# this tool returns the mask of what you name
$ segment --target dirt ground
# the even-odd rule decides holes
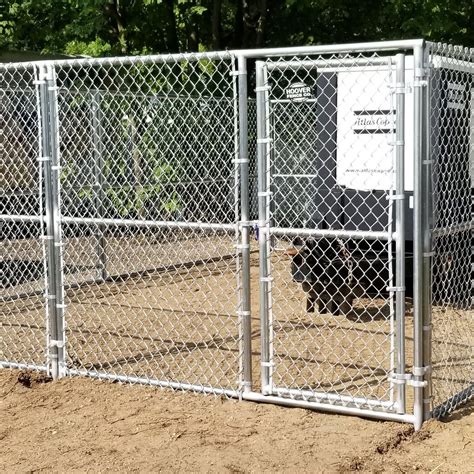
[[[411,426],[281,407],[157,389],[143,386],[114,384],[86,378],[67,378],[57,382],[48,381],[38,374],[3,369],[0,373],[0,472],[96,472],[100,471],[183,472],[345,472],[355,470],[371,472],[466,472],[474,470],[474,403],[469,405],[444,422],[434,421],[427,423],[420,432],[414,433]]]
[[[55,383],[6,369],[0,371],[0,471],[128,471],[305,472],[361,470],[381,472],[422,470],[427,472],[474,471],[473,450],[473,404],[458,411],[448,423],[430,422],[417,434],[407,425],[374,421],[184,393],[176,393],[143,386],[122,385],[83,378],[68,378]],[[227,258],[182,267],[67,291],[66,301],[67,370],[172,381],[236,390],[241,372],[239,360],[241,338],[237,309],[236,259]],[[388,402],[393,396],[389,382],[392,332],[387,299],[361,299],[348,317],[306,312],[305,295],[300,284],[292,281],[289,258],[278,249],[272,258],[273,284],[272,311],[273,384],[278,390],[294,388]],[[472,312],[433,309],[434,335],[434,402],[442,401],[469,385],[472,365]],[[44,364],[45,313],[42,295],[3,303],[0,317],[0,360]],[[223,238],[181,242],[173,250],[157,244],[135,248],[118,245],[110,264],[115,273],[141,265],[145,268],[229,255],[233,240]],[[260,389],[259,255],[251,253],[252,330],[254,390]],[[71,284],[90,277],[87,257],[93,253],[78,243],[67,248],[67,268],[75,270],[66,277]],[[407,370],[411,369],[413,317],[408,303],[406,323]],[[413,389],[407,390],[407,411],[411,410]],[[20,285],[7,291],[20,292]]]

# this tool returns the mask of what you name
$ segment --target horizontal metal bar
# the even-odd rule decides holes
[[[23,370],[34,370],[47,372],[47,367],[44,365],[29,364],[4,361],[0,360],[0,368],[22,369]]]
[[[359,417],[373,418],[383,420],[403,422],[410,423],[414,423],[415,417],[410,414],[404,414],[390,413],[379,411],[334,405],[327,403],[310,402],[268,395],[264,395],[254,392],[250,392],[246,393],[242,393],[242,399],[256,402],[277,404],[278,405],[323,411],[348,415],[361,416]]]
[[[267,396],[254,392],[243,392],[236,390],[217,388],[186,383],[167,381],[163,381],[141,377],[117,375],[91,371],[67,368],[66,375],[86,376],[103,380],[116,381],[126,383],[133,383],[144,384],[164,388],[171,388],[177,390],[183,390],[218,395],[224,395],[231,398],[235,398],[257,402],[270,403],[279,405],[331,412],[365,417],[386,420],[414,423],[414,415],[390,413],[367,409],[363,409],[333,405],[325,403],[309,402],[291,399],[287,399],[275,396]]]
[[[411,40],[388,41],[357,43],[309,46],[277,48],[251,49],[230,51],[231,53],[249,58],[254,58],[278,56],[298,55],[305,54],[325,54],[338,53],[369,52],[399,50],[409,50],[422,45],[425,41],[421,39],[413,39]]]
[[[110,226],[147,227],[159,227],[200,230],[208,230],[232,232],[236,230],[236,224],[222,224],[194,222],[170,221],[139,220],[131,219],[99,218],[72,217],[62,216],[60,220],[64,223],[86,224],[90,225],[94,224],[97,225],[101,224]],[[47,218],[40,216],[16,215],[0,215],[0,221],[11,222],[41,222]]]
[[[93,58],[80,58],[23,62],[0,64],[0,70],[20,69],[29,69],[36,66],[44,66],[51,65],[56,67],[91,66],[101,66],[126,65],[154,63],[163,63],[198,60],[220,60],[235,57],[255,58],[296,55],[352,53],[357,52],[369,52],[413,49],[422,45],[424,41],[420,39],[389,41],[325,45],[292,47],[264,48],[235,50],[198,53],[184,53],[140,56]]]
[[[396,402],[390,401],[372,400],[360,397],[353,397],[346,395],[331,393],[327,393],[308,390],[303,390],[274,387],[273,390],[273,394],[277,396],[283,396],[298,397],[307,401],[311,401],[311,399],[317,399],[313,401],[321,402],[325,400],[333,402],[348,403],[356,405],[364,405],[372,407],[378,407],[390,410],[396,411],[397,407]]]
[[[73,67],[90,66],[111,66],[140,64],[159,63],[179,63],[180,61],[219,60],[233,58],[232,51],[215,51],[217,52],[195,53],[182,53],[138,56],[110,57],[95,58],[89,57],[74,58],[70,59],[48,60],[23,62],[0,64],[0,71],[20,68],[25,69],[29,69],[35,66]]]
[[[45,217],[40,216],[20,215],[9,215],[1,214],[0,217],[0,223],[1,221],[8,222],[38,222],[38,223],[45,220]]]
[[[207,386],[185,383],[169,381],[162,381],[154,379],[150,379],[143,377],[116,375],[94,371],[90,371],[78,369],[66,368],[66,375],[83,376],[105,380],[127,383],[143,384],[148,385],[165,388],[171,388],[177,390],[183,390],[210,394],[219,395],[225,395],[232,398],[240,398],[241,391],[235,390],[211,387]]]
[[[62,216],[60,220],[64,223],[79,224],[98,224],[121,227],[125,226],[142,227],[158,227],[199,230],[230,231],[235,232],[236,228],[236,224],[222,224],[193,222],[171,221],[138,220],[132,219],[96,218],[83,218]]]
[[[351,230],[340,230],[336,229],[332,230],[328,229],[313,229],[305,228],[301,229],[295,228],[290,228],[270,227],[269,233],[278,236],[293,236],[297,237],[300,236],[317,237],[340,238],[347,238],[359,240],[389,240],[396,237],[394,233],[384,232],[375,232]]]

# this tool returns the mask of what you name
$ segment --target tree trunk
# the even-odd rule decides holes
[[[213,0],[212,21],[212,44],[214,50],[221,50],[221,23],[222,19],[221,16],[222,0]]]
[[[113,29],[117,37],[120,47],[122,54],[126,54],[128,50],[127,40],[126,35],[126,29],[125,20],[122,9],[120,5],[120,0],[110,0],[106,6],[106,11],[114,21]]]
[[[198,28],[197,22],[195,18],[191,17],[189,21],[188,34],[187,32],[188,40],[188,51],[191,52],[197,52],[199,47],[199,43]]]
[[[174,11],[174,0],[165,0],[164,3],[165,12],[166,20],[166,46],[167,52],[174,53],[179,52],[179,44],[177,32],[175,12]]]
[[[257,22],[256,33],[256,42],[255,46],[258,48],[264,46],[267,22],[267,0],[260,0],[259,5],[259,18]]]
[[[234,32],[232,40],[232,48],[238,49],[242,47],[243,31],[243,0],[237,0],[236,10],[235,14],[234,23]]]

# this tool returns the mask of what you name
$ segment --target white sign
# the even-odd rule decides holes
[[[312,92],[311,87],[302,82],[296,82],[287,87],[285,91],[285,98],[296,102],[300,102],[304,101],[313,97],[313,93]]]
[[[361,68],[353,68],[338,73],[337,104],[337,183],[341,186],[358,190],[390,190],[395,188],[395,117],[393,87],[395,83],[394,74],[387,69],[368,70]],[[407,94],[405,108],[405,191],[413,191],[413,99]],[[407,70],[407,82],[414,72]]]

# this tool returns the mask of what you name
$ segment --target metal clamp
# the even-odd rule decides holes
[[[391,84],[390,83],[389,88],[393,90],[395,94],[407,94],[412,92],[412,89],[410,84],[406,83],[394,83],[396,84]]]
[[[428,383],[427,381],[419,381],[411,379],[408,382],[407,380],[408,385],[412,386],[416,388],[420,388],[425,387],[429,384]]]
[[[276,365],[272,362],[261,362],[261,367],[267,367],[271,368],[275,366]]]
[[[51,157],[49,156],[41,156],[37,158],[37,161],[40,162],[46,162],[51,161]]]
[[[237,158],[233,160],[233,163],[238,164],[244,164],[249,163],[249,159],[247,158]]]
[[[414,376],[419,376],[421,377],[427,374],[430,374],[432,370],[432,366],[430,365],[422,367],[413,367],[412,372]]]
[[[55,340],[51,339],[49,342],[49,347],[51,347],[64,348],[65,344],[66,343],[62,340]]]
[[[250,245],[248,244],[235,244],[235,248],[239,250],[248,249],[250,248]]]
[[[272,138],[268,137],[266,138],[258,138],[257,140],[257,144],[267,144],[272,142],[273,140]]]
[[[248,311],[237,310],[236,313],[239,316],[249,316],[252,314],[250,313],[252,312]]]
[[[231,71],[230,74],[232,76],[248,75],[246,70],[233,70],[235,71]]]
[[[418,79],[413,82],[413,87],[427,87],[428,85],[428,81],[423,79]]]
[[[272,195],[273,193],[270,191],[261,191],[257,193],[257,196],[260,197],[268,197]]]
[[[399,385],[403,385],[407,383],[412,377],[412,374],[408,373],[393,373],[391,377],[388,379],[393,383]]]
[[[422,78],[428,77],[430,76],[432,65],[426,65],[425,63],[425,67],[421,68],[414,68],[414,76],[417,78],[419,78],[424,77]]]
[[[406,195],[404,194],[396,194],[392,195],[388,195],[387,199],[392,200],[404,200],[406,199]]]
[[[398,286],[394,286],[392,287],[388,287],[385,289],[389,292],[402,292],[406,291],[406,287],[405,286],[401,286],[397,287]]]
[[[272,277],[260,277],[260,282],[273,282],[274,278]]]
[[[262,92],[269,91],[271,90],[271,86],[267,85],[265,86],[258,86],[253,90],[258,93],[258,92]]]
[[[252,227],[257,224],[257,221],[240,221],[239,223],[238,221],[238,226],[241,227]]]

